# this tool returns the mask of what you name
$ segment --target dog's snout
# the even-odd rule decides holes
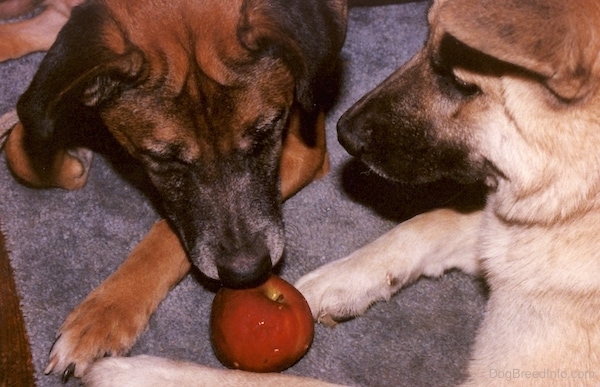
[[[369,145],[369,130],[368,124],[362,116],[357,117],[351,114],[344,114],[337,123],[338,141],[344,147],[349,154],[358,158],[365,154],[370,152]]]
[[[248,242],[241,244],[223,244],[220,255],[217,259],[217,269],[219,278],[224,286],[231,288],[247,288],[256,286],[265,281],[269,277],[272,266],[270,252],[263,238],[253,237]]]

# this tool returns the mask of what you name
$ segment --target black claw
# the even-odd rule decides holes
[[[72,376],[74,375],[75,371],[75,363],[71,363],[65,370],[62,376],[62,380],[61,378],[63,384],[67,383]]]
[[[50,346],[49,355],[52,351],[52,350],[56,344],[59,339],[61,338],[62,334],[59,334],[55,339],[51,347]]]

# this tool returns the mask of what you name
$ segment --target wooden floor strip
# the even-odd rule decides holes
[[[28,387],[35,386],[34,369],[29,344],[22,314],[7,250],[4,236],[0,231],[0,387]]]

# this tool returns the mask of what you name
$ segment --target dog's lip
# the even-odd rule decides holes
[[[388,180],[395,182],[402,182],[402,179],[400,179],[394,176],[389,174],[384,170],[376,165],[363,158],[361,161],[366,164],[369,168],[371,170],[377,174],[378,175]]]
[[[417,176],[412,177],[408,178],[403,178],[396,175],[390,173],[383,168],[379,166],[377,162],[373,161],[367,156],[360,157],[360,159],[369,169],[378,175],[387,180],[397,183],[407,184],[411,185],[415,185],[429,183],[435,179],[421,179]]]

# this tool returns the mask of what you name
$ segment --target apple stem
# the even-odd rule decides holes
[[[284,295],[280,293],[280,295],[279,293],[275,299],[275,301],[279,303],[283,302],[284,296]]]

